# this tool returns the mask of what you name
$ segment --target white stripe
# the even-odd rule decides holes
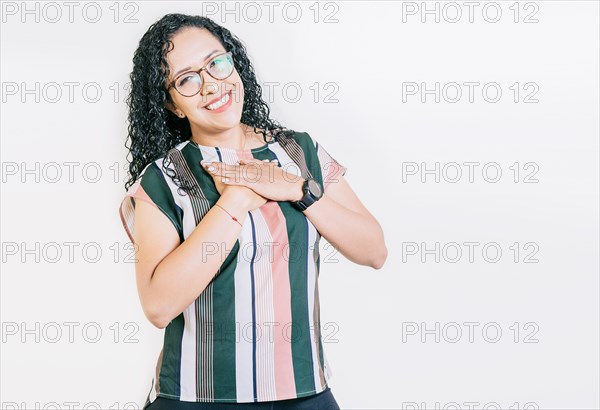
[[[240,247],[237,257],[236,269],[234,273],[235,299],[236,342],[236,394],[238,402],[244,402],[253,401],[253,367],[252,334],[251,330],[252,322],[252,286],[249,265],[252,253],[252,231],[250,217],[247,215],[238,239]]]
[[[333,372],[327,360],[327,355],[325,351],[325,346],[323,346],[324,366],[324,376],[326,380],[326,381],[329,385],[330,380],[333,376]]]
[[[278,142],[277,142],[269,146],[271,150],[275,153],[278,160],[280,164],[284,171],[301,177],[301,171],[298,166],[281,146]]]
[[[155,384],[156,382],[156,380],[154,376],[152,379],[152,385],[151,390],[149,394],[149,399],[150,403],[153,403],[156,399],[157,397]]]
[[[180,400],[185,401],[196,401],[196,319],[195,304],[191,303],[183,312],[185,322],[181,348],[181,369],[180,373],[181,395]]]
[[[257,333],[257,386],[258,400],[263,401],[277,400],[275,385],[274,340],[272,332],[279,327],[274,325],[273,286],[271,259],[275,257],[272,253],[272,245],[273,239],[268,229],[268,224],[260,210],[256,209],[251,211],[256,223],[256,237],[257,253],[254,265],[257,307],[256,311]]]
[[[219,158],[217,152],[215,148],[197,147],[193,146],[194,149],[199,149],[203,158],[202,161],[211,162],[219,162]]]
[[[239,156],[238,156],[236,151],[232,149],[222,148],[220,148],[220,152],[222,157],[222,162],[229,164],[233,164],[237,162],[239,160]]]
[[[316,264],[313,255],[317,235],[315,227],[308,218],[306,218],[308,229],[308,243],[309,249],[306,249],[307,255],[307,289],[308,293],[307,298],[308,301],[309,331],[310,336],[313,367],[313,372],[315,389],[319,392],[323,388],[319,375],[320,371],[319,354],[318,346],[315,339],[315,327],[316,325],[314,320],[315,308],[315,300],[314,296],[315,290],[315,282],[317,281]],[[321,329],[317,329],[320,334]]]

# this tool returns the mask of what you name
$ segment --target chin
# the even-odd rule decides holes
[[[227,113],[230,115],[224,115],[225,113],[218,118],[210,118],[211,114],[206,114],[198,119],[199,124],[222,130],[225,130],[233,128],[239,125],[241,120],[241,111],[239,112],[233,112]]]

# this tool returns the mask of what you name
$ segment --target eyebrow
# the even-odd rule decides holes
[[[185,73],[184,72],[192,70],[192,67],[186,67],[176,72],[173,76],[173,78],[178,78],[176,77],[183,73]],[[213,50],[213,51],[206,55],[204,58],[203,62],[204,62],[216,53],[221,52],[223,51],[221,50]]]

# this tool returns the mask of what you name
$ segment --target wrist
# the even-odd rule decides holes
[[[239,218],[243,216],[249,212],[250,208],[250,203],[247,196],[241,195],[240,190],[230,189],[226,189],[218,200],[217,203],[225,207],[237,217]],[[232,185],[230,188],[234,188]]]
[[[297,182],[301,183],[302,196],[298,199],[291,202],[294,207],[301,211],[305,211],[309,207],[319,200],[323,195],[323,189],[320,183],[316,179],[309,177]]]
[[[304,191],[303,187],[305,181],[307,181],[303,178],[299,178],[298,180],[293,183],[293,186],[290,202],[296,202],[301,200],[304,196]]]

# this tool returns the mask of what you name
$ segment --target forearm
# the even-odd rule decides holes
[[[350,210],[334,200],[325,193],[320,199],[303,212],[315,227],[328,242],[345,257],[355,263],[379,269],[387,257],[387,249],[385,245],[383,231],[377,220],[370,215],[363,215]]]
[[[224,210],[215,205],[206,214],[188,237],[158,265],[152,278],[150,294],[154,304],[155,320],[159,327],[164,327],[194,301],[204,290],[215,276],[224,261],[232,250],[238,238],[248,211],[233,197],[224,195],[216,202],[238,219],[240,224],[236,223]]]

